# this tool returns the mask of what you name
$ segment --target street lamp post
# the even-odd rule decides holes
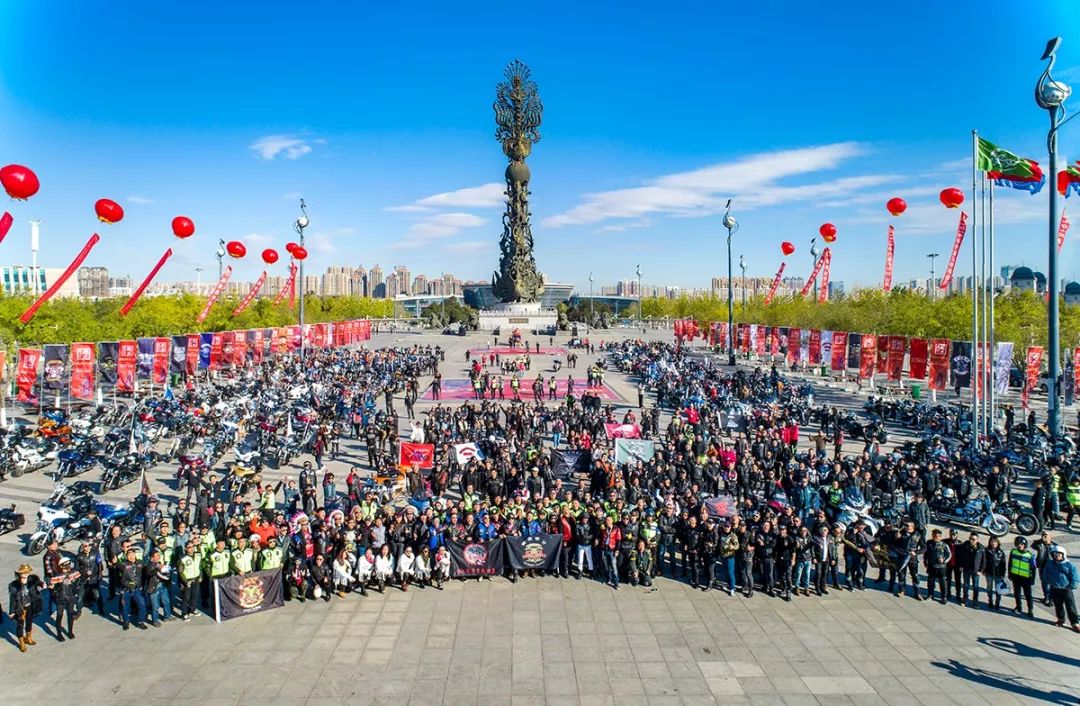
[[[732,250],[731,252],[732,237],[738,231],[739,225],[737,221],[731,214],[731,198],[726,203],[726,210],[721,224],[727,229],[727,236],[726,241],[727,245],[728,283],[728,361],[731,366],[736,365],[736,359],[734,341],[733,291]],[[745,286],[744,288],[744,308],[745,306]],[[744,267],[741,261],[739,266]],[[745,268],[743,272],[745,278]]]
[[[299,313],[299,322],[301,334],[300,351],[300,360],[303,361],[305,357],[306,339],[304,328],[305,312],[304,259],[299,260],[298,275],[300,282]],[[301,215],[293,224],[294,230],[299,234],[299,244],[302,248],[305,244],[304,231],[309,226],[309,220],[306,211],[306,205],[304,199],[300,198],[300,203]]]
[[[1052,442],[1056,442],[1061,432],[1061,418],[1059,402],[1060,342],[1058,255],[1057,251],[1058,195],[1056,184],[1051,183],[1049,190],[1049,254],[1047,271],[1048,289],[1048,346],[1049,368],[1047,412],[1047,425]],[[1036,84],[1035,99],[1038,106],[1048,111],[1050,123],[1047,139],[1049,178],[1053,182],[1057,177],[1057,133],[1061,126],[1072,119],[1075,115],[1063,120],[1065,112],[1064,104],[1072,91],[1068,86],[1053,79],[1051,75],[1061,38],[1057,37],[1048,42],[1041,60],[1049,61]]]
[[[642,288],[641,283],[642,273],[640,265],[637,265],[636,268],[638,304],[638,323],[640,327],[643,321],[642,310]]]
[[[812,258],[813,263],[811,272],[815,271],[817,266],[818,260],[820,254],[816,245],[816,237],[811,239],[811,247],[809,253]],[[816,302],[818,296],[818,287],[817,280],[815,277],[813,285],[813,297]]]
[[[219,272],[218,279],[221,279],[223,272],[223,259],[226,254],[226,245],[224,239],[219,239],[219,247],[216,252],[215,255],[218,261],[218,268]]]
[[[745,274],[747,267],[745,261],[744,256],[740,255],[739,265],[741,272],[741,280],[740,285],[742,292],[742,302],[741,304],[743,313],[745,316],[746,298],[746,274]]]
[[[589,278],[590,288],[590,320],[589,325],[591,326],[594,319],[593,285],[594,279],[593,273],[590,272]]]
[[[930,278],[927,287],[927,298],[934,298],[935,280],[935,264],[936,258],[940,257],[940,253],[931,253],[926,256],[930,261]]]

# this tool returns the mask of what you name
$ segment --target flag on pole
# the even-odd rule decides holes
[[[1059,193],[1067,198],[1074,192],[1080,193],[1080,160],[1074,165],[1068,165],[1065,170],[1058,173],[1057,178],[1057,186]]]
[[[1068,220],[1064,209],[1063,208],[1060,220],[1057,236],[1057,251],[1060,252],[1064,244],[1067,232],[1070,226],[1070,221]]]
[[[886,257],[885,262],[883,286],[883,291],[890,292],[892,288],[893,270],[895,246],[895,241],[894,226],[890,225],[888,229]]]
[[[1021,157],[979,137],[978,141],[976,167],[986,173],[987,178],[993,179],[998,186],[1005,186],[1035,194],[1039,193],[1045,183],[1046,179],[1038,163],[1033,160]]]

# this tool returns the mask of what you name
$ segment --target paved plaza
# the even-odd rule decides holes
[[[789,603],[759,595],[749,599],[693,590],[684,582],[660,579],[653,590],[625,586],[617,592],[596,582],[546,578],[524,579],[515,584],[498,577],[490,581],[452,581],[441,591],[416,589],[296,605],[219,624],[204,616],[185,624],[175,620],[158,629],[121,631],[119,624],[88,614],[76,623],[77,640],[59,645],[39,617],[36,646],[21,656],[4,622],[5,645],[0,645],[0,691],[2,703],[198,703],[573,704],[793,704],[1080,703],[1080,636],[1052,626],[1050,609],[1037,604],[1034,619],[893,597],[871,583],[867,592],[832,592],[826,597],[796,597]],[[464,351],[478,345],[479,335],[460,337],[400,333],[376,335],[370,346],[437,343],[449,349],[441,371],[446,378],[464,377]],[[49,478],[37,473],[0,484],[0,502],[15,502],[31,517],[50,489]],[[42,558],[23,556],[21,533],[0,536],[0,574],[6,577],[25,560],[40,572]],[[637,403],[634,383],[611,371],[604,378],[618,407]],[[341,458],[327,464],[340,477],[367,456],[360,443],[345,439]],[[170,468],[161,467],[151,475],[152,489],[168,501],[176,496]],[[822,390],[820,395],[859,406],[863,398],[836,390]],[[1062,542],[1077,555],[1076,534],[1061,533]],[[582,355],[575,377],[582,379],[593,357]],[[108,497],[123,500],[138,490],[134,484]],[[630,333],[593,332],[594,342]],[[272,481],[295,468],[265,472]]]

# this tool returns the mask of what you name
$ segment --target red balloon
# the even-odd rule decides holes
[[[964,200],[964,194],[961,189],[954,187],[950,187],[941,191],[939,197],[941,202],[948,208],[957,208]]]
[[[246,255],[246,247],[241,241],[230,241],[226,246],[227,253],[232,257],[237,259],[242,258]]]
[[[894,197],[887,202],[886,207],[890,214],[894,216],[899,216],[906,210],[907,206],[906,202],[902,199],[898,197]]]
[[[832,223],[825,223],[819,227],[819,233],[826,242],[832,242],[835,240],[837,229]]]
[[[791,242],[785,241],[781,243],[781,249],[785,257],[794,253],[796,248]]]
[[[279,258],[277,251],[273,249],[265,249],[262,253],[262,258],[266,264],[271,265],[277,262]]]
[[[24,166],[11,164],[0,168],[0,183],[11,198],[22,200],[28,199],[38,192],[40,184],[35,172]]]
[[[104,198],[98,200],[95,204],[95,212],[99,220],[107,224],[112,224],[118,222],[124,218],[124,211],[120,205],[111,199]]]
[[[306,259],[308,255],[307,250],[302,246],[297,245],[291,252],[293,258],[299,261],[302,261]]]
[[[175,236],[182,239],[188,238],[195,233],[195,227],[193,221],[185,216],[177,216],[172,221],[172,229]]]
[[[290,242],[285,246],[285,250],[291,255],[296,248],[300,247],[298,243],[294,242]]]

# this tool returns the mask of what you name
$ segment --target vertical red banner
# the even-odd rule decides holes
[[[810,365],[821,365],[821,330],[815,329],[811,329],[810,333],[808,351]]]
[[[861,339],[859,379],[872,379],[874,375],[876,358],[877,337],[871,334],[864,334]]]
[[[875,371],[881,373],[886,372],[889,352],[889,343],[892,336],[884,335],[877,336],[876,351]]]
[[[759,356],[764,356],[766,349],[766,326],[758,325],[756,329],[755,342],[754,341],[755,354]]]
[[[42,351],[38,349],[19,349],[16,375],[17,393],[17,402],[32,402],[38,399],[35,389],[37,378],[37,370],[42,357]]]
[[[222,344],[221,363],[223,367],[230,367],[234,365],[235,345],[235,332],[230,331],[221,332]]]
[[[799,361],[801,353],[801,330],[798,328],[790,328],[788,336],[787,355],[786,357],[789,364],[793,365]]]
[[[780,332],[779,327],[770,327],[769,332],[769,353],[774,356],[780,354]]]
[[[944,290],[949,288],[962,243],[967,229],[967,216],[966,212],[961,212],[957,233],[955,237],[949,261],[940,282],[939,289]]]
[[[1074,391],[1080,391],[1080,346],[1074,350]]]
[[[288,349],[291,351],[298,351],[301,349],[303,332],[302,331],[302,326],[294,326],[288,327],[289,334],[288,337]]]
[[[247,348],[246,331],[235,331],[233,334],[233,355],[232,362],[235,367],[242,368],[246,365],[246,354]]]
[[[1030,392],[1036,387],[1041,369],[1041,363],[1044,351],[1043,347],[1039,346],[1032,346],[1027,349],[1025,360],[1025,383],[1022,393],[1022,404],[1026,409]]]
[[[891,291],[892,286],[895,243],[894,226],[890,225],[888,231],[887,246],[883,286],[883,290],[887,292]]]
[[[928,353],[928,343],[927,339],[917,338],[913,338],[910,342],[909,371],[909,378],[913,380],[921,380],[925,379],[927,371]]]
[[[766,295],[763,303],[767,306],[771,303],[779,286],[786,266],[786,262],[782,262]]]
[[[739,346],[743,353],[749,353],[751,346],[751,325],[746,323],[738,324],[739,328]]]
[[[260,364],[263,362],[264,344],[264,333],[262,329],[256,329],[254,333],[254,345],[252,359],[255,364]]]
[[[117,358],[116,369],[117,375],[116,390],[123,392],[134,392],[134,386],[137,360],[138,356],[138,341],[119,341],[117,345]]]
[[[725,350],[729,349],[728,328],[727,322],[721,322],[717,324],[717,343],[722,346]]]
[[[186,352],[186,371],[187,375],[192,376],[196,374],[198,369],[200,350],[200,338],[198,334],[188,334],[188,340]]]
[[[72,343],[71,348],[71,363],[70,396],[75,399],[86,400],[92,400],[94,395],[94,378],[95,344],[91,343]]]
[[[946,390],[949,372],[949,361],[951,342],[947,339],[933,339],[929,345],[929,390]]]
[[[841,371],[846,370],[847,364],[847,340],[848,334],[845,332],[833,332],[831,348],[831,357],[830,366],[832,370],[837,370]]]
[[[887,379],[894,382],[900,381],[902,376],[903,364],[907,346],[907,339],[902,336],[890,336],[888,342],[888,351],[886,365]]]
[[[153,349],[153,380],[155,384],[164,384],[168,376],[171,350],[171,339],[166,337],[154,338]]]
[[[221,368],[223,364],[224,337],[222,332],[213,332],[211,339],[211,345],[209,365],[209,370],[217,370]]]

